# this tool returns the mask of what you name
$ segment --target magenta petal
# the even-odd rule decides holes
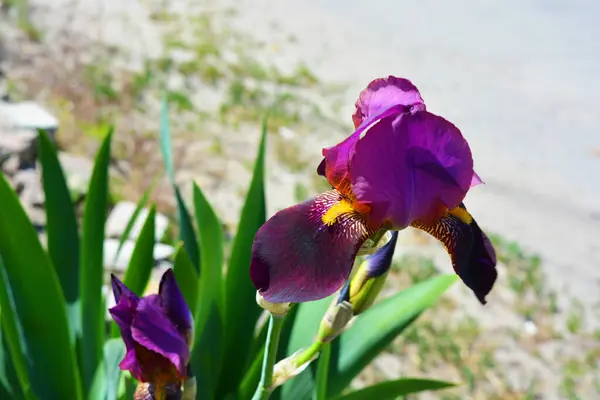
[[[459,205],[469,189],[474,172],[471,151],[465,139],[454,125],[442,118],[427,112],[422,111],[414,113],[407,113],[382,119],[368,130],[366,134],[356,145],[354,155],[350,163],[350,175],[353,191],[359,201],[372,206],[371,217],[375,223],[390,222],[395,229],[403,229],[416,219],[425,218],[439,209],[441,203],[446,207],[451,209]]]
[[[323,149],[322,153],[324,158],[316,170],[319,175],[324,175],[332,186],[338,188],[342,182],[348,178],[348,169],[349,161],[353,154],[356,145],[364,131],[374,123],[384,118],[405,113],[411,110],[404,105],[396,105],[382,111],[381,113],[368,117],[365,122],[350,136],[335,146],[329,148]]]
[[[186,335],[191,332],[193,325],[192,315],[185,300],[181,291],[178,286],[172,269],[168,269],[163,275],[159,287],[159,295],[162,302],[162,306],[171,322],[173,323],[182,334]]]
[[[133,322],[132,331],[132,337],[139,344],[147,349],[159,354],[169,360],[176,368],[180,376],[186,376],[186,367],[190,356],[189,349],[182,334],[176,328],[163,311],[160,302],[159,297],[155,295],[151,295],[141,299]]]
[[[482,179],[480,178],[476,172],[474,172],[473,175],[470,186],[471,187],[484,183]]]
[[[330,207],[341,199],[339,193],[332,190],[303,203],[281,210],[268,220],[257,232],[253,246],[250,270],[251,278],[255,286],[266,300],[275,303],[312,301],[326,297],[339,289],[351,271],[356,253],[369,234],[359,216],[354,214],[347,214],[339,218],[337,222],[329,226],[323,224],[322,217]]]
[[[394,105],[400,105],[409,106],[422,105],[422,110],[425,109],[423,100],[417,88],[409,80],[392,76],[385,78],[379,78],[372,81],[360,94],[358,99],[355,104],[356,110],[352,117],[356,128],[358,127],[367,119]]]

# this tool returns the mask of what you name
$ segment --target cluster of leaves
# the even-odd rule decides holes
[[[17,197],[5,178],[0,174],[0,314],[2,324],[0,354],[0,397],[14,399],[131,399],[134,382],[128,374],[119,372],[118,365],[124,354],[124,346],[115,325],[106,321],[105,299],[102,294],[104,225],[108,206],[109,166],[112,134],[109,130],[97,155],[81,223],[79,227],[64,176],[53,144],[46,134],[40,133],[39,148],[47,216],[47,250],[42,246]],[[249,399],[259,380],[266,330],[248,273],[253,236],[266,219],[264,168],[266,126],[263,122],[262,137],[252,179],[240,217],[238,229],[229,254],[225,257],[222,224],[201,189],[194,184],[193,218],[175,182],[167,109],[165,100],[161,120],[161,147],[168,176],[172,183],[178,207],[179,243],[173,260],[175,276],[194,316],[195,332],[191,361],[198,385],[197,399]],[[445,275],[429,278],[377,304],[359,317],[343,335],[333,341],[322,354],[318,362],[274,392],[273,397],[279,399],[339,399],[394,398],[408,393],[449,387],[449,383],[424,379],[400,379],[349,392],[347,388],[355,377],[454,282],[455,276]],[[322,317],[333,298],[295,306],[286,318],[281,337],[279,360],[312,343]],[[155,207],[151,207],[126,272],[124,283],[138,294],[142,294],[148,283],[153,265]],[[139,210],[148,199],[145,195],[138,205]],[[135,212],[128,226],[138,217]]]

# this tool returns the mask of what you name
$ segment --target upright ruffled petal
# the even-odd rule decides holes
[[[358,249],[372,232],[366,225],[361,214],[352,211],[345,199],[337,191],[329,191],[301,204],[279,211],[260,228],[255,237],[250,268],[251,278],[256,288],[267,301],[277,303],[311,301],[326,297],[339,289],[350,273]]]
[[[356,108],[355,112],[352,117],[356,129],[367,119],[375,115],[379,114],[384,110],[394,105],[415,106],[420,106],[423,111],[425,106],[422,98],[417,88],[407,79],[391,76],[385,78],[379,78],[372,81],[360,94],[358,99],[355,104]]]
[[[182,334],[178,331],[170,320],[165,314],[162,307],[160,298],[156,295],[151,295],[141,299],[132,326],[132,337],[140,346],[169,360],[176,371],[177,376],[172,378],[182,378],[186,376],[186,369],[190,355],[188,346]],[[160,373],[165,374],[164,370],[160,371],[143,371],[147,373]],[[146,379],[149,381],[155,381],[155,379]],[[141,357],[138,350],[138,358]]]
[[[363,138],[356,144],[353,157],[350,162],[349,174],[352,182],[352,190],[359,201],[372,207],[371,217],[375,223],[388,222],[392,228],[403,229],[416,219],[420,219],[437,212],[441,203],[447,208],[454,208],[459,205],[467,193],[474,175],[471,151],[461,133],[454,125],[442,118],[425,111],[421,111],[383,118],[369,129]]]
[[[419,221],[412,223],[414,227],[424,230],[441,241],[446,248],[451,257],[452,263],[455,271],[464,282],[475,294],[482,304],[486,303],[485,297],[491,290],[497,278],[496,263],[496,255],[494,249],[486,235],[481,230],[475,221],[462,204],[458,208],[448,211],[445,216],[434,223],[423,223]]]
[[[345,193],[349,188],[350,181],[348,176],[349,168],[349,162],[354,153],[355,147],[361,136],[371,125],[384,118],[405,113],[411,110],[403,104],[399,104],[383,110],[378,114],[372,115],[366,118],[365,123],[360,126],[353,134],[338,144],[329,148],[323,149],[322,153],[324,158],[316,170],[318,174],[326,177],[329,183],[340,192]]]
[[[175,325],[179,332],[185,335],[190,335],[193,327],[193,319],[191,313],[181,291],[178,286],[172,269],[168,269],[163,275],[159,287],[159,295],[162,302],[162,306],[171,322]]]

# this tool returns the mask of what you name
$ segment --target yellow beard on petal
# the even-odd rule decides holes
[[[465,209],[460,207],[457,207],[449,211],[449,214],[454,216],[456,217],[466,224],[471,224],[473,220],[473,218],[469,212]]]
[[[351,213],[355,212],[352,202],[346,199],[342,199],[330,207],[327,211],[322,217],[322,221],[325,225],[330,226],[334,224],[340,216]]]

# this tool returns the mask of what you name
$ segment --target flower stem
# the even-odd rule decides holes
[[[326,343],[319,341],[315,341],[311,346],[307,348],[303,351],[296,357],[295,362],[296,367],[299,367],[311,361],[322,349]]]
[[[264,354],[260,381],[252,400],[264,400],[268,399],[271,393],[270,387],[272,382],[273,369],[275,364],[276,358],[280,337],[280,335],[283,325],[284,318],[270,315]]]

